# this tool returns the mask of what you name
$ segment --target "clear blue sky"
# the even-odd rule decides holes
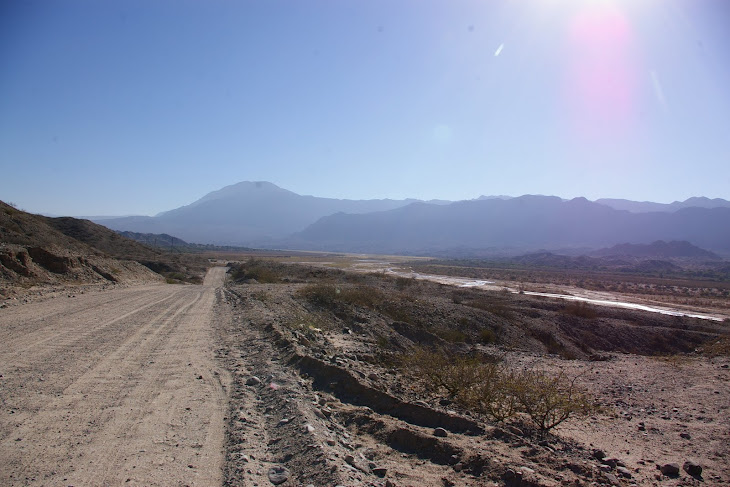
[[[29,211],[75,215],[153,214],[187,204],[213,190],[242,180],[266,180],[301,194],[355,198],[469,199],[484,194],[550,194],[566,197],[614,197],[665,202],[697,195],[730,198],[730,0],[518,0],[138,1],[5,1],[0,4],[0,197]]]

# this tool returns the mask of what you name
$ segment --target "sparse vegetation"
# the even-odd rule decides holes
[[[564,307],[562,311],[564,314],[586,319],[594,319],[598,317],[598,313],[595,308],[589,305],[588,303],[580,301],[573,301],[567,303]]]
[[[500,360],[487,362],[471,357],[418,348],[404,358],[403,363],[424,385],[431,392],[446,391],[450,397],[462,406],[493,421],[503,421],[519,413],[525,413],[543,434],[573,417],[593,413],[597,407],[590,396],[576,386],[576,377],[570,378],[562,372],[551,374],[531,367],[516,371],[508,368]]]
[[[527,414],[543,434],[574,416],[581,415],[587,415],[598,409],[594,401],[583,391],[576,386],[576,378],[568,378],[562,371],[555,375],[537,369],[526,369],[514,375],[507,384],[519,405],[519,410]]]
[[[246,262],[232,267],[230,274],[233,280],[241,281],[254,280],[260,283],[277,283],[281,281],[282,276],[274,267],[270,262],[252,258]]]
[[[497,339],[497,335],[493,329],[487,328],[483,328],[479,333],[479,339],[481,343],[487,344],[491,344],[496,343]]]
[[[702,348],[703,354],[710,357],[730,357],[730,336],[726,336],[720,339],[707,344]]]

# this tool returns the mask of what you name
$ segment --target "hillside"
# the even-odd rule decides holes
[[[590,254],[593,256],[599,257],[612,256],[625,256],[649,258],[649,257],[660,258],[682,258],[701,259],[718,260],[721,258],[716,254],[698,247],[686,241],[673,241],[667,242],[660,240],[649,244],[618,244],[610,248],[600,249]]]
[[[107,228],[89,221],[70,218],[52,218],[26,213],[0,201],[0,281],[10,285],[32,286],[36,284],[83,283],[114,283],[159,281],[163,278],[160,274],[173,274],[183,280],[195,279],[205,268],[205,260],[188,256],[171,256],[158,249],[153,249],[119,235]]]

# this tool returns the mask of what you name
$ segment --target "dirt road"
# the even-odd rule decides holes
[[[216,289],[223,283],[225,268],[211,268],[202,286],[155,285],[64,297],[0,311],[0,485],[220,485],[222,475],[227,376],[214,362],[212,321],[215,314]]]

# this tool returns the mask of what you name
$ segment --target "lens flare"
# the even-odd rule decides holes
[[[632,48],[634,43],[630,25],[625,15],[613,4],[606,2],[590,2],[585,4],[572,21],[568,35],[570,62],[567,72],[568,78],[566,85],[568,98],[578,126],[583,130],[609,135],[617,130],[628,128],[634,118],[635,98],[637,89],[636,68]]]

